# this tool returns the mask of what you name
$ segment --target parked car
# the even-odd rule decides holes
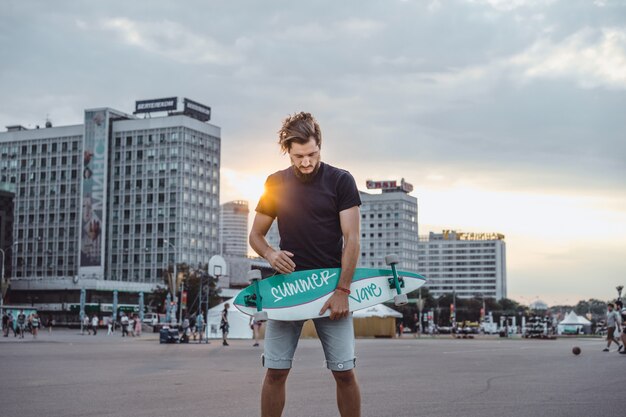
[[[153,326],[154,325],[157,323],[158,323],[159,318],[157,313],[146,313],[144,314],[143,323],[145,324]]]

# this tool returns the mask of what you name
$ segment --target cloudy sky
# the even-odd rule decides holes
[[[498,232],[507,235],[509,297],[528,303],[538,298],[551,303],[615,297],[615,286],[626,281],[626,0],[541,0],[289,1],[108,1],[104,2],[4,0],[0,5],[0,124],[42,125],[48,115],[55,125],[80,124],[84,108],[106,106],[132,113],[135,100],[172,96],[187,97],[213,106],[212,122],[222,128],[222,202],[237,199],[257,200],[265,177],[288,163],[274,143],[281,120],[294,111],[309,110],[318,118],[324,134],[323,159],[351,171],[363,190],[367,179],[405,179],[414,184],[419,204],[420,234],[445,228],[473,232]]]

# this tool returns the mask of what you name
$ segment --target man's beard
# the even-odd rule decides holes
[[[318,172],[322,162],[318,162],[314,169],[311,173],[307,174],[303,173],[294,165],[293,164],[293,169],[296,177],[300,182],[305,183],[309,183],[313,181]]]

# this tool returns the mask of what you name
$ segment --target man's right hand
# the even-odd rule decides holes
[[[291,273],[295,271],[295,263],[290,259],[294,256],[292,252],[281,250],[271,250],[266,256],[266,258],[272,267],[277,271],[282,274],[287,274]]]

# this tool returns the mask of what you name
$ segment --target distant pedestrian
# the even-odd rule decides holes
[[[180,343],[189,343],[190,335],[191,335],[190,328],[190,322],[188,318],[186,317],[181,317],[181,330],[182,332],[180,336]]]
[[[198,334],[199,338],[199,343],[201,343],[203,338],[204,328],[204,318],[202,312],[199,312],[196,318],[196,330]]]
[[[250,316],[250,326],[253,332],[253,336],[254,342],[253,347],[258,347],[259,345],[259,335],[260,329],[262,325],[262,322],[254,320],[254,316]]]
[[[228,313],[229,305],[230,304],[226,303],[222,312],[221,313],[221,319],[220,328],[222,331],[223,345],[225,346],[229,346],[228,341],[227,343],[227,338],[229,330]]]
[[[94,337],[97,333],[97,329],[99,324],[99,319],[97,315],[95,313],[91,320],[91,325],[93,332]]]
[[[135,331],[134,329],[135,336],[141,336],[142,325],[140,317],[137,315],[135,315]]]
[[[33,339],[37,339],[38,331],[40,327],[41,323],[40,319],[37,313],[33,313],[30,320],[33,338]]]
[[[48,328],[48,332],[51,333],[52,331],[53,323],[54,319],[53,321],[52,317],[48,317],[47,321],[46,322],[46,327]]]
[[[5,311],[2,316],[2,321],[3,337],[8,337],[9,327],[8,329],[9,323],[9,318],[7,312]]]
[[[602,351],[609,352],[611,343],[613,342],[618,345],[618,351],[622,351],[623,347],[615,337],[615,331],[621,332],[621,318],[620,314],[614,310],[614,304],[609,303],[607,307],[608,308],[607,317],[607,347]]]
[[[624,308],[623,303],[620,299],[616,303],[616,309],[619,314],[620,312],[622,327],[621,337],[622,345],[622,349],[618,352],[621,354],[626,354],[626,308]]]
[[[89,336],[91,333],[91,322],[89,317],[86,313],[83,318],[83,331],[82,335],[86,331]]]
[[[19,334],[20,334],[20,338],[24,338],[24,334],[26,323],[26,317],[23,310],[20,310],[20,312],[17,317],[17,326]]]
[[[124,337],[128,335],[129,319],[123,312],[120,319],[120,320],[122,331],[122,337]]]
[[[135,316],[129,316],[128,319],[129,319],[128,326],[128,333],[132,336],[134,337],[135,335],[135,325],[136,319],[135,321]]]
[[[107,317],[107,326],[108,332],[107,330],[107,335],[111,335],[113,332],[112,333],[113,322],[112,317]]]
[[[13,331],[14,335],[14,337],[17,337],[16,327],[14,318],[12,312],[9,311],[8,316],[8,325],[9,329]]]

